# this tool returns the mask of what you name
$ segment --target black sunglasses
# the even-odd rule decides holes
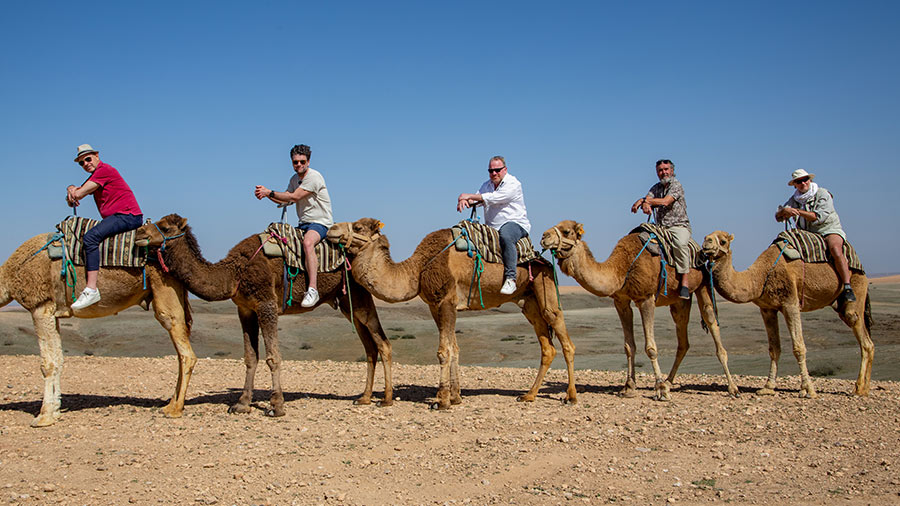
[[[92,161],[92,157],[90,156],[86,156],[86,157],[79,161],[79,165],[83,166],[87,163]]]
[[[295,164],[305,165],[309,163],[309,161],[307,160],[299,160],[297,161],[291,161]]]
[[[797,184],[801,184],[806,182],[810,180],[810,179],[807,175],[806,177],[802,177],[794,180],[794,183]]]
[[[490,173],[498,173],[507,167],[504,167],[506,166],[499,168],[489,168],[488,171]]]

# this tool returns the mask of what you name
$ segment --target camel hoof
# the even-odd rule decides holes
[[[626,388],[626,389],[621,390],[618,394],[619,397],[626,398],[633,398],[637,396],[637,393],[635,389]]]
[[[449,403],[447,405],[443,405],[439,402],[435,402],[431,403],[429,407],[430,407],[431,410],[436,410],[441,411],[448,410],[450,406]]]
[[[562,404],[567,405],[573,405],[577,404],[577,399],[573,397],[567,397],[563,399],[562,400]]]
[[[819,396],[818,395],[815,391],[816,390],[808,389],[802,389],[799,394],[800,399],[801,398],[815,399]]]
[[[757,390],[756,394],[762,396],[774,396],[776,393],[774,389],[768,387],[764,387]]]
[[[735,389],[733,390],[729,389],[729,396],[736,399],[741,397],[740,391],[739,389]]]
[[[450,404],[453,405],[458,405],[462,403],[462,398],[460,397],[453,397],[452,399],[451,397]]]
[[[536,399],[535,398],[534,396],[525,395],[521,395],[516,398],[516,402],[532,402]]]
[[[46,427],[53,425],[57,422],[61,415],[56,415],[44,416],[42,415],[37,417],[32,421],[31,426],[35,428]]]
[[[176,410],[167,406],[160,409],[160,411],[165,417],[170,418],[181,418],[183,413],[182,410]]]
[[[265,416],[274,418],[276,417],[280,417],[285,416],[286,413],[282,407],[277,408],[271,407],[265,411]]]
[[[371,399],[367,397],[360,397],[362,398],[355,399],[353,402],[354,405],[367,405],[371,404]]]
[[[385,398],[387,399],[381,400],[376,402],[376,406],[380,408],[381,407],[389,407],[393,405],[393,399],[389,399]]]
[[[249,405],[239,403],[233,405],[228,408],[228,414],[245,414],[249,413],[251,409]]]

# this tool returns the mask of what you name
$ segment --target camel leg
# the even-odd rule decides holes
[[[167,405],[160,410],[165,416],[175,418],[182,416],[187,388],[197,359],[190,342],[190,307],[185,299],[186,293],[183,289],[179,290],[169,286],[161,286],[156,282],[153,287],[153,307],[156,318],[168,332],[178,355],[179,367],[178,378],[173,396]]]
[[[867,287],[864,283],[861,287],[854,287],[854,291],[858,296],[856,303],[845,304],[843,310],[838,313],[840,317],[852,330],[860,346],[861,360],[859,372],[854,391],[854,395],[868,396],[870,390],[871,370],[874,353],[874,345],[865,323],[865,306],[868,301]],[[848,308],[852,305],[856,305],[855,311]]]
[[[431,404],[432,409],[444,410],[449,408],[451,404],[450,394],[451,372],[451,336],[455,334],[456,309],[454,304],[445,300],[436,305],[428,305],[439,332],[439,343],[437,355],[441,368],[439,386],[435,402]],[[456,383],[460,382],[457,376]]]
[[[757,395],[775,395],[777,372],[777,365],[780,357],[781,351],[779,330],[776,310],[760,308],[760,311],[767,335],[770,360],[769,374],[765,385],[757,391]]]
[[[619,393],[620,396],[629,398],[637,395],[636,389],[635,370],[635,357],[636,347],[634,338],[633,319],[633,313],[630,300],[614,298],[614,304],[622,326],[624,337],[624,349],[626,354],[627,364],[626,381],[622,389]]]
[[[540,363],[537,375],[533,384],[529,391],[517,398],[517,402],[533,402],[539,389],[545,375],[555,357],[556,353],[549,336],[549,329],[547,324],[541,315],[538,303],[533,297],[525,297],[522,311],[526,318],[532,325],[539,342],[541,349],[541,356]]]
[[[689,300],[680,299],[669,306],[670,313],[675,324],[677,341],[677,348],[675,358],[671,369],[665,381],[669,388],[674,387],[674,382],[679,366],[690,347],[688,335],[688,328],[691,306]]]
[[[574,360],[575,346],[568,333],[563,314],[556,297],[556,286],[551,277],[545,273],[541,273],[536,279],[534,286],[535,292],[540,294],[537,300],[541,308],[541,316],[553,330],[560,344],[566,364],[568,381],[566,398],[563,403],[572,404],[578,403],[575,385]]]
[[[642,324],[645,340],[645,352],[650,359],[654,371],[655,379],[655,391],[654,398],[657,400],[670,400],[669,386],[663,378],[661,370],[658,363],[658,351],[654,335],[654,323],[655,301],[652,297],[638,303],[637,304],[642,320]]]
[[[64,359],[61,344],[58,320],[55,316],[56,308],[53,302],[45,302],[31,311],[34,327],[37,335],[41,358],[41,371],[44,378],[44,390],[42,406],[39,414],[31,423],[31,427],[44,427],[52,425],[60,418],[61,395],[60,384],[60,378]]]
[[[817,394],[808,372],[806,360],[806,349],[802,333],[802,326],[799,305],[786,305],[782,307],[782,313],[786,321],[791,336],[793,352],[799,366],[801,379],[800,397],[816,398]]]
[[[255,312],[249,309],[238,307],[238,314],[243,333],[245,373],[245,381],[243,391],[241,396],[237,403],[229,407],[228,413],[249,413],[252,400],[254,380],[259,358],[259,325],[257,316]]]
[[[459,350],[457,336],[455,330],[455,318],[454,320],[454,329],[450,334],[450,338],[449,349],[451,353],[450,364],[450,401],[451,405],[457,405],[462,403],[460,379]],[[457,313],[454,308],[454,315]]]
[[[270,408],[265,411],[266,416],[275,417],[285,416],[283,391],[281,384],[281,368],[282,360],[277,332],[278,314],[275,303],[271,302],[261,303],[258,313],[260,328],[265,346],[266,362],[270,370],[272,381],[272,391],[270,397]]]
[[[721,341],[720,328],[717,321],[709,287],[703,286],[694,292],[697,298],[701,316],[708,328],[716,349],[716,354],[719,361],[723,368],[728,386],[728,391],[729,395],[736,398],[740,396],[740,391],[729,370],[727,353]]]
[[[365,348],[367,369],[366,376],[366,384],[365,389],[362,395],[353,402],[357,405],[366,405],[371,404],[372,395],[374,383],[374,376],[376,365],[378,358],[378,349],[372,336],[365,324],[366,315],[360,313],[366,310],[357,307],[354,311],[351,320],[351,315],[348,298],[342,296],[339,300],[340,309],[344,316],[353,324],[357,334]]]

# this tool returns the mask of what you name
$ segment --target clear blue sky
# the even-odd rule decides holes
[[[396,261],[407,257],[425,233],[457,223],[456,196],[480,187],[490,156],[501,153],[524,186],[533,239],[563,218],[584,222],[589,244],[599,260],[644,216],[629,213],[629,206],[655,182],[654,160],[671,157],[685,187],[695,240],[718,228],[735,234],[735,265],[747,267],[782,228],[772,214],[791,192],[785,181],[800,166],[818,174],[816,181],[833,192],[844,227],[870,273],[898,272],[897,177],[892,166],[900,139],[899,2],[400,2],[214,2],[13,2],[4,6],[5,29],[0,33],[3,197],[2,260],[30,236],[49,231],[71,211],[64,204],[65,186],[82,182],[86,175],[72,160],[77,144],[91,143],[130,183],[147,218],[157,219],[174,211],[188,218],[208,260],[220,260],[235,243],[281,217],[272,204],[252,197],[256,183],[283,190],[292,174],[288,151],[296,142],[312,145],[312,166],[325,174],[337,222],[372,216],[384,221]],[[88,200],[80,214],[97,217],[96,207]]]

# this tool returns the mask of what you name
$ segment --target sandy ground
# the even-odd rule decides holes
[[[349,324],[328,307],[280,321],[287,417],[270,420],[258,408],[247,415],[228,415],[227,406],[237,400],[243,377],[239,328],[233,304],[195,301],[194,345],[199,357],[183,419],[167,419],[157,412],[174,388],[176,362],[167,335],[149,313],[135,308],[106,319],[61,321],[66,360],[62,381],[64,417],[53,428],[31,429],[29,423],[39,408],[43,387],[30,315],[14,308],[0,312],[0,473],[0,500],[18,504],[497,504],[627,503],[900,504],[900,479],[894,467],[900,455],[900,386],[895,359],[900,339],[900,278],[872,283],[876,355],[872,395],[862,400],[851,395],[860,355],[853,336],[830,309],[803,315],[808,357],[820,398],[797,399],[797,370],[782,323],[781,387],[775,397],[756,396],[768,365],[765,334],[756,307],[719,302],[723,338],[743,396],[728,398],[709,338],[701,331],[695,309],[690,330],[693,343],[671,402],[652,401],[652,376],[639,375],[640,396],[625,400],[615,395],[624,379],[621,328],[610,304],[573,287],[562,290],[567,323],[575,345],[579,404],[564,406],[565,372],[559,357],[535,403],[523,404],[514,401],[532,382],[539,350],[529,326],[513,304],[485,312],[462,313],[458,321],[464,402],[445,413],[428,410],[439,377],[435,357],[437,333],[425,307],[419,301],[380,307],[381,319],[394,344],[396,401],[393,407],[353,406],[364,379],[363,351]],[[664,369],[670,364],[675,342],[667,309],[657,311],[656,328]],[[259,407],[268,397],[269,375],[262,367],[257,379]],[[649,359],[639,354],[640,371],[649,372]],[[379,368],[375,392],[384,383]]]

